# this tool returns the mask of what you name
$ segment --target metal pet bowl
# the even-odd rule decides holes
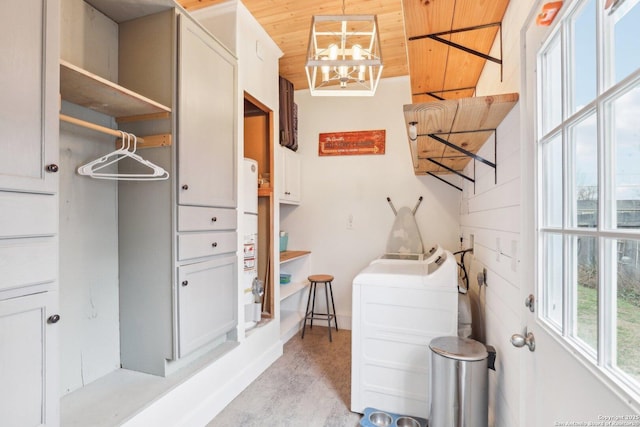
[[[396,421],[396,426],[399,427],[421,427],[420,423],[412,417],[402,416],[403,417],[399,417]]]
[[[392,418],[389,414],[382,412],[372,412],[369,416],[369,420],[374,426],[379,427],[386,427],[390,426],[392,422]]]
[[[414,416],[396,414],[382,410],[369,407],[365,408],[363,416],[360,422],[360,427],[428,427],[428,422],[426,419]]]

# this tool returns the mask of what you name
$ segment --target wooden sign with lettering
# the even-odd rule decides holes
[[[369,131],[362,131],[323,133],[319,133],[319,145],[318,152],[319,156],[361,155],[370,154],[385,154],[385,144],[386,130],[371,130]]]

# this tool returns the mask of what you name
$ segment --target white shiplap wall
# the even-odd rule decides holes
[[[521,179],[520,102],[506,117],[497,129],[495,147],[493,138],[489,139],[478,154],[490,160],[496,160],[497,171],[476,161],[475,175],[476,183],[464,182],[460,214],[461,232],[464,237],[465,246],[469,246],[473,235],[474,254],[470,261],[470,284],[474,310],[474,334],[477,339],[495,347],[497,353],[496,372],[489,371],[489,425],[506,427],[520,425],[520,359],[522,350],[514,348],[509,341],[511,334],[520,332],[521,316],[523,305],[519,280],[521,237]],[[520,31],[531,8],[530,2],[511,2],[503,20],[502,42],[503,77],[500,81],[500,67],[488,61],[478,83],[477,97],[515,92],[520,92]],[[486,277],[487,286],[479,290],[476,277],[484,268],[487,272]],[[497,42],[492,50],[492,55],[499,56],[500,46]],[[466,171],[469,176],[473,176],[473,164],[469,164]]]

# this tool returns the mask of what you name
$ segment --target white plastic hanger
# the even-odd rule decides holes
[[[149,161],[144,159],[135,153],[137,146],[137,139],[135,135],[120,131],[122,135],[122,146],[118,149],[86,164],[78,167],[77,171],[81,175],[87,176],[98,179],[141,181],[164,180],[169,179],[169,173],[161,167]],[[101,170],[125,158],[130,158],[146,167],[150,169],[150,173],[124,173],[98,172]],[[133,137],[133,150],[130,151],[131,143]]]

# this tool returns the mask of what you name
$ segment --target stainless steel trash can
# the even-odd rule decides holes
[[[430,404],[429,427],[488,427],[488,370],[487,359],[489,354],[485,345],[472,339],[452,336],[434,338],[430,343],[431,354],[430,367],[431,378],[429,388]]]

